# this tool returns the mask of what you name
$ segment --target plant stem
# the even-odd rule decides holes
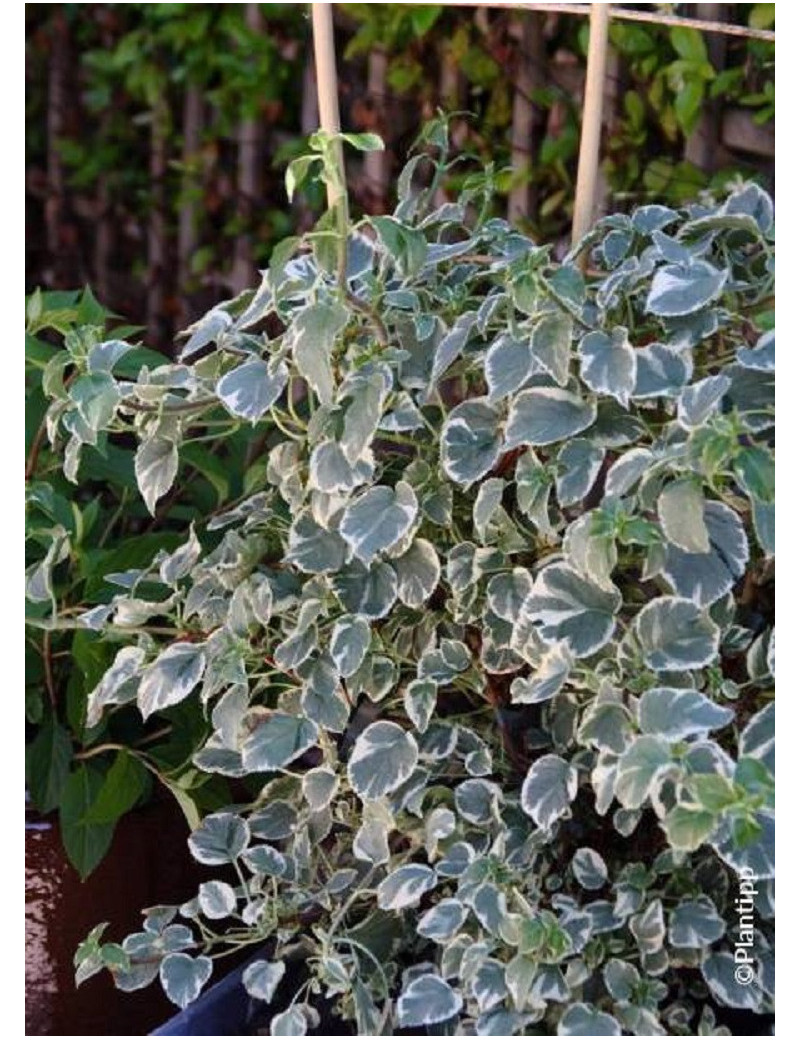
[[[270,409],[270,414],[275,424],[282,433],[292,440],[296,441],[298,440],[302,442],[304,439],[301,433],[293,433],[283,425],[277,414],[277,411],[274,407]]]
[[[78,760],[86,760],[92,758],[110,751],[126,751],[131,749],[122,743],[107,742],[86,750],[76,753],[74,757]]]
[[[50,703],[54,713],[57,708],[57,698],[52,668],[51,639],[51,631],[47,629],[43,632],[42,657],[44,668],[45,683]]]
[[[103,548],[117,522],[124,512],[127,505],[129,493],[128,488],[124,488],[120,500],[119,504],[112,515],[98,543],[98,548]]]
[[[170,724],[161,728],[153,733],[146,736],[137,742],[135,746],[139,747],[153,742],[165,736],[169,736],[172,732],[173,728]]]
[[[332,920],[329,931],[329,935],[333,938],[338,927],[345,918],[347,913],[356,900],[364,895],[366,888],[372,880],[376,868],[372,867],[365,876],[362,883],[363,887],[359,886],[342,905]]]
[[[242,889],[243,898],[247,899],[248,895],[248,890],[247,883],[240,865],[238,859],[234,859],[233,865]]]
[[[39,426],[32,442],[26,464],[25,475],[26,482],[34,475],[37,465],[40,452],[45,439],[47,430],[46,419],[43,419]]]
[[[220,403],[216,397],[209,397],[194,401],[185,401],[172,404],[165,404],[155,405],[137,401],[125,397],[121,403],[122,407],[136,412],[153,414],[160,413],[189,413],[202,410]]]
[[[350,291],[346,284],[346,268],[344,281],[340,276],[340,286],[343,292],[345,300],[352,309],[364,315],[373,327],[376,337],[382,348],[387,348],[389,344],[389,335],[386,325],[378,312]],[[344,250],[346,263],[346,232],[345,230]]]

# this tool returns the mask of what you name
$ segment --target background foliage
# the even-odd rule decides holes
[[[175,330],[220,299],[251,284],[277,240],[312,223],[310,208],[321,201],[314,191],[287,209],[279,188],[284,168],[317,125],[308,27],[303,4],[44,4],[27,6],[28,285],[64,289],[88,282],[104,305],[146,321],[152,344],[166,346]],[[584,18],[435,5],[342,4],[336,8],[344,128],[379,132],[387,144],[387,154],[352,161],[353,198],[366,212],[385,212],[407,147],[437,108],[469,112],[454,130],[455,149],[504,171],[494,206],[539,240],[555,241],[568,230],[576,165],[586,30]],[[728,40],[680,29],[618,23],[612,27],[603,154],[608,210],[620,211],[652,198],[679,205],[709,183],[723,184],[738,170],[771,186],[770,133],[774,105],[773,46],[756,41]],[[774,4],[728,4],[722,15],[761,27],[773,25]],[[736,133],[726,131],[722,108],[746,114]],[[470,166],[454,168],[443,190],[455,190]],[[691,15],[694,5],[672,5]]]
[[[98,372],[80,381],[71,366],[97,337],[136,335],[141,328],[121,323],[86,292],[37,292],[28,298],[26,312],[26,562],[28,566],[25,709],[27,724],[26,779],[32,807],[40,813],[59,812],[60,831],[68,857],[82,876],[89,874],[107,852],[117,819],[152,794],[154,776],[180,803],[191,825],[197,822],[199,812],[226,802],[225,784],[199,785],[190,798],[183,784],[173,782],[193,748],[194,736],[203,729],[202,713],[191,710],[181,713],[174,726],[145,728],[138,713],[123,710],[108,722],[87,718],[88,695],[114,658],[114,648],[95,640],[90,632],[37,626],[56,609],[66,620],[109,598],[105,574],[121,574],[152,559],[154,552],[172,550],[182,539],[186,524],[209,514],[247,489],[247,471],[229,465],[231,456],[248,458],[254,448],[246,437],[228,437],[221,429],[185,447],[192,462],[173,493],[152,516],[138,495],[133,446],[124,439],[111,442],[104,432],[93,438],[95,451],[71,462],[67,476],[48,439],[48,394],[65,401],[70,393],[80,396],[103,378]],[[158,366],[164,357],[140,345],[119,361],[117,371],[134,378],[142,365]]]

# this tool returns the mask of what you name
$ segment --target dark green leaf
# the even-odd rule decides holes
[[[146,769],[136,757],[127,751],[119,751],[105,776],[96,798],[87,812],[82,822],[86,824],[112,824],[134,806],[146,789],[148,774]]]
[[[68,733],[59,723],[52,711],[48,713],[33,741],[28,747],[26,757],[27,782],[32,801],[38,810],[43,813],[48,813],[58,806],[67,779],[72,758],[72,744]]]
[[[84,880],[89,875],[104,857],[110,845],[114,830],[114,823],[93,824],[85,822],[86,815],[96,799],[103,784],[102,774],[90,765],[80,765],[69,777],[63,789],[59,809],[59,820],[62,838],[69,860]]]

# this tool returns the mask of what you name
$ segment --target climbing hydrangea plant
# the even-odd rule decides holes
[[[181,477],[181,441],[224,417],[250,424],[257,450],[245,497],[147,567],[109,576],[110,598],[78,621],[121,648],[89,700],[89,723],[134,700],[144,716],[166,716],[190,697],[203,704],[208,727],[196,740],[181,788],[189,801],[196,777],[216,773],[229,779],[239,801],[200,820],[188,841],[194,858],[219,872],[183,905],[148,909],[142,931],[110,944],[96,928],[75,957],[80,982],[105,967],[125,991],[160,982],[180,1007],[199,996],[219,951],[248,943],[262,948],[243,976],[249,994],[269,1004],[272,1035],[301,1035],[318,1026],[321,1000],[361,1035],[425,1030],[462,1035],[721,1035],[732,1011],[768,1014],[773,1003],[773,460],[772,203],[756,185],[677,211],[657,204],[605,218],[563,262],[486,212],[492,177],[469,179],[459,201],[433,205],[448,149],[445,128],[437,123],[401,175],[396,212],[347,227],[337,206],[311,234],[278,246],[258,288],[217,307],[188,330],[176,360],[119,380],[113,370],[130,345],[85,334],[68,355],[76,376],[54,395],[48,424],[69,475],[101,431],[138,438],[135,475],[151,512]],[[756,879],[748,986],[735,977],[737,876]],[[317,168],[337,189],[332,140],[319,136],[316,153],[292,167],[291,183]],[[426,162],[435,170],[430,188],[417,188],[415,176]],[[591,272],[583,276],[575,258],[586,250]]]

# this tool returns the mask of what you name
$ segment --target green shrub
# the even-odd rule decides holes
[[[459,201],[431,210],[433,192],[414,188],[415,164],[440,161],[423,154],[405,167],[394,216],[367,218],[341,238],[343,207],[308,236],[279,246],[259,288],[213,310],[190,329],[177,361],[119,380],[112,372],[123,345],[97,345],[75,368],[106,359],[84,400],[57,404],[51,427],[69,431],[72,457],[90,437],[75,415],[97,417],[95,427],[137,436],[136,476],[150,511],[180,479],[183,444],[235,419],[258,446],[239,502],[188,530],[179,548],[127,573],[126,587],[81,618],[103,640],[124,644],[88,700],[93,720],[135,701],[143,716],[171,719],[189,702],[203,707],[205,725],[186,771],[230,778],[236,801],[205,817],[189,839],[193,856],[220,872],[182,906],[147,910],[143,931],[108,945],[97,928],[77,955],[79,981],[107,966],[124,990],[160,981],[176,1005],[193,1001],[211,975],[212,956],[228,947],[262,943],[265,953],[244,975],[249,993],[272,1004],[272,1035],[300,1035],[315,1027],[323,998],[361,1035],[413,1030],[486,1035],[725,1034],[727,1009],[772,1010],[773,820],[772,442],[773,380],[771,201],[754,185],[679,212],[657,204],[603,220],[563,264],[488,213],[482,181],[468,182]],[[737,877],[755,882],[749,985],[739,977]],[[318,136],[324,175],[339,190],[329,140]],[[593,269],[584,277],[575,258],[589,250]],[[426,139],[446,145],[441,124]]]
[[[179,798],[192,826],[202,813],[231,800],[225,784],[206,775],[187,778],[184,764],[205,724],[201,705],[185,704],[179,725],[148,727],[134,704],[110,714],[87,716],[88,697],[115,658],[115,639],[99,640],[85,622],[76,627],[75,616],[108,603],[117,588],[126,587],[128,571],[150,564],[156,554],[167,554],[183,543],[188,519],[202,520],[243,492],[243,468],[227,466],[226,452],[241,460],[250,440],[248,431],[218,428],[214,444],[185,441],[183,478],[153,518],[139,495],[135,467],[135,438],[121,436],[127,423],[110,415],[107,395],[112,382],[103,369],[106,360],[113,360],[116,381],[135,380],[144,366],[156,371],[166,360],[160,353],[121,342],[141,330],[120,324],[90,292],[36,292],[26,301],[26,723],[26,781],[32,807],[43,814],[58,810],[61,837],[69,859],[83,877],[92,872],[108,850],[118,818],[150,796],[154,776]],[[127,622],[117,618],[120,629],[136,632],[135,607]],[[93,451],[80,452],[81,443],[91,444]]]

